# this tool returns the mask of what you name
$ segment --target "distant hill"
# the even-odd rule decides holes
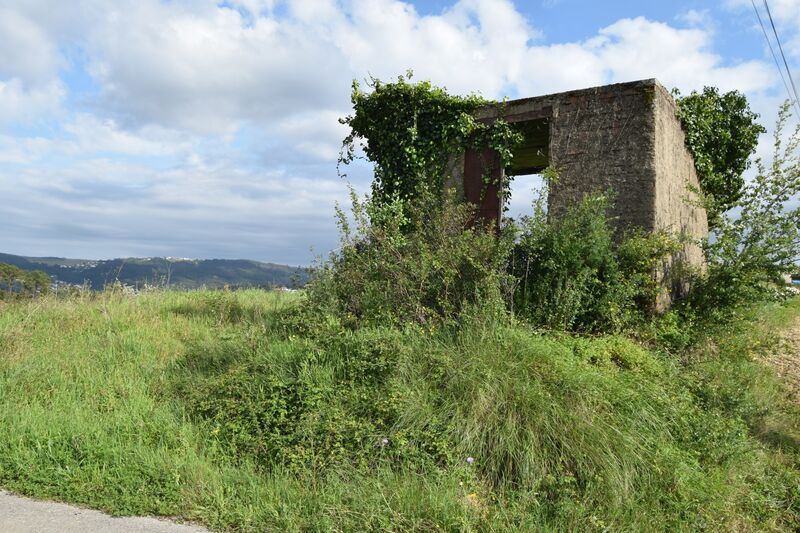
[[[308,272],[305,268],[247,260],[210,259],[206,260],[155,257],[149,258],[122,258],[106,260],[90,260],[49,257],[26,257],[0,253],[0,263],[8,263],[25,270],[42,270],[59,282],[78,285],[89,284],[93,288],[100,289],[116,280],[129,285],[149,284],[182,288],[235,286],[258,287],[295,287],[304,285],[308,278]]]

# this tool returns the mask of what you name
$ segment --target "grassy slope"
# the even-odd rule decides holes
[[[299,367],[319,384],[335,379],[337,362],[315,359],[311,368],[302,340],[265,337],[272,311],[288,303],[285,295],[256,291],[228,294],[205,292],[147,294],[132,299],[109,293],[86,300],[45,300],[0,307],[0,486],[27,494],[85,504],[119,514],[159,514],[197,519],[213,527],[243,530],[288,529],[504,530],[529,528],[776,530],[800,527],[800,438],[796,415],[771,373],[753,356],[770,344],[774,331],[800,314],[800,301],[762,313],[758,327],[731,331],[714,347],[696,350],[679,365],[674,358],[646,351],[619,336],[587,339],[538,335],[521,327],[474,325],[459,331],[406,336],[390,382],[400,398],[396,434],[422,435],[432,419],[442,421],[455,458],[443,468],[416,467],[379,458],[367,469],[338,464],[289,473],[281,468],[261,468],[256,459],[231,454],[219,424],[190,417],[193,391],[215,391],[221,376],[244,375],[258,390],[261,369],[279,360],[282,373]],[[476,466],[464,465],[466,455],[477,457]]]

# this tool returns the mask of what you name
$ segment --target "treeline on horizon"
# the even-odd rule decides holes
[[[0,262],[28,272],[38,271],[49,277],[53,282],[99,290],[111,284],[120,284],[138,287],[144,286],[181,289],[237,287],[260,288],[272,288],[277,287],[298,288],[304,286],[308,279],[308,272],[306,268],[246,260],[216,259],[188,261],[173,261],[163,258],[133,259],[113,259],[80,263],[70,259],[44,259],[40,262],[30,258],[0,253]]]
[[[48,293],[51,287],[52,283],[49,276],[44,271],[27,271],[10,264],[0,263],[0,300],[40,295]]]

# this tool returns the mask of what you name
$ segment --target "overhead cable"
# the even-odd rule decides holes
[[[766,9],[775,38],[790,82],[794,96],[794,101],[796,108],[800,100],[800,95],[799,95],[795,84],[779,38],[767,0],[762,0]]]
[[[792,92],[787,81],[776,55],[770,39],[754,0],[750,0],[756,15],[764,36],[781,78],[790,100],[794,103],[794,107],[798,112],[798,116],[800,119],[800,107],[795,99],[792,98]]]

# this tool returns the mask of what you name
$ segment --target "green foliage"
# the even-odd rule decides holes
[[[544,208],[546,193],[541,193],[535,204],[533,216],[522,219],[520,237],[511,259],[510,270],[519,282],[514,295],[514,309],[516,314],[538,325],[554,328],[584,331],[615,331],[641,317],[648,311],[653,309],[660,290],[655,278],[656,268],[661,261],[679,248],[679,243],[664,233],[631,232],[617,241],[607,216],[610,200],[607,195],[589,195],[563,216],[549,221]]]
[[[399,454],[412,463],[416,460],[433,461],[446,457],[446,444],[441,436],[425,431],[413,437],[431,437],[423,442],[409,443],[410,435],[395,428],[403,400],[394,379],[398,363],[408,352],[407,337],[396,330],[383,328],[363,328],[357,331],[339,331],[334,335],[317,335],[303,341],[273,345],[266,353],[259,352],[218,379],[190,388],[187,399],[193,415],[207,423],[209,432],[219,438],[226,450],[239,460],[254,460],[265,472],[280,468],[299,473],[309,470],[325,471],[341,464],[375,467]],[[419,450],[411,450],[418,443]]]
[[[774,320],[721,333],[716,350],[682,353],[681,359],[662,356],[620,336],[577,336],[538,333],[504,315],[483,316],[475,308],[450,327],[363,327],[352,330],[310,315],[301,335],[281,329],[279,319],[293,302],[264,291],[163,292],[128,297],[108,292],[81,299],[48,299],[7,305],[0,320],[0,486],[23,493],[78,503],[117,513],[162,514],[196,520],[214,529],[240,531],[287,530],[531,531],[540,530],[795,530],[800,522],[796,504],[800,483],[799,412],[785,401],[772,375],[755,358],[779,324]],[[793,321],[800,310],[795,303],[759,310],[763,320],[780,312]]]
[[[759,135],[767,131],[756,122],[758,115],[750,110],[746,97],[738,91],[732,91],[722,94],[715,87],[705,87],[702,93],[694,92],[682,98],[675,89],[679,117],[686,133],[686,143],[693,155],[701,188],[705,196],[710,226],[715,226],[719,215],[731,208],[741,199],[744,184],[743,172],[749,167],[749,159],[755,151]]]
[[[377,79],[370,79],[371,92],[363,91],[358,82],[354,81],[351,99],[355,113],[339,121],[350,127],[351,133],[345,138],[339,160],[340,165],[352,162],[361,147],[367,158],[375,164],[375,177],[373,183],[373,200],[380,203],[416,198],[423,190],[441,196],[447,175],[450,158],[460,150],[468,146],[478,149],[491,148],[498,154],[504,166],[511,162],[511,150],[523,137],[503,120],[486,123],[476,120],[474,112],[489,102],[478,96],[451,96],[443,88],[435,87],[429,82],[410,83],[411,73],[404,77],[400,76],[395,83],[384,83]]]
[[[492,231],[470,224],[474,215],[472,207],[455,201],[450,194],[443,201],[426,191],[415,199],[403,201],[396,199],[386,203],[369,200],[361,201],[353,194],[353,222],[340,209],[337,220],[342,234],[340,246],[327,262],[321,265],[307,291],[307,306],[324,316],[332,316],[349,327],[363,325],[412,323],[430,325],[456,318],[469,306],[479,304],[502,312],[503,304],[500,296],[508,281],[502,271],[510,241],[506,238],[499,238]],[[417,221],[409,230],[408,219]]]
[[[768,165],[757,159],[757,174],[753,180],[745,184],[738,199],[732,205],[733,211],[722,215],[719,219],[713,238],[705,246],[709,272],[693,295],[693,304],[703,312],[717,317],[729,310],[764,297],[774,282],[782,285],[781,275],[794,269],[800,258],[800,208],[789,203],[800,196],[800,126],[784,140],[785,125],[790,116],[789,103],[782,107],[774,134],[774,150],[772,162]]]
[[[377,482],[388,471],[411,474],[427,480],[446,478],[465,488],[450,497],[479,512],[461,517],[475,528],[484,519],[500,530],[555,528],[568,529],[591,521],[615,529],[724,529],[745,524],[754,529],[768,521],[788,528],[799,519],[789,503],[798,474],[795,468],[765,459],[761,445],[748,431],[762,423],[764,407],[775,400],[767,374],[748,357],[739,357],[740,346],[733,341],[723,346],[726,365],[712,364],[715,359],[700,358],[683,369],[673,359],[661,358],[623,337],[545,337],[505,320],[462,319],[459,326],[432,331],[368,327],[351,331],[316,323],[302,339],[273,342],[250,355],[242,343],[235,366],[191,389],[189,409],[222,449],[244,464],[253,456],[263,476],[288,473],[328,490],[344,471],[351,490],[358,490],[357,480],[366,475]],[[348,513],[338,506],[336,526],[362,529],[365,523],[343,517],[364,513],[383,524],[381,514],[394,511]],[[406,521],[417,512],[407,509],[393,518]],[[349,500],[336,505],[361,510],[363,505]],[[780,503],[765,510],[760,503],[778,497]],[[736,339],[753,335],[743,330]]]
[[[420,158],[402,162],[402,151],[380,163],[373,199],[362,201],[353,194],[353,216],[337,211],[343,240],[303,294],[286,303],[279,294],[254,291],[157,292],[132,298],[121,291],[5,305],[0,321],[0,487],[95,506],[117,513],[163,514],[194,519],[220,530],[358,531],[713,530],[796,530],[800,525],[800,410],[788,401],[774,375],[759,360],[776,328],[800,317],[800,300],[756,309],[764,322],[746,320],[706,329],[707,344],[698,345],[698,301],[646,323],[640,309],[659,295],[653,272],[679,245],[667,235],[613,235],[606,214],[610,200],[606,195],[589,196],[563,217],[548,222],[542,196],[518,235],[512,230],[497,234],[473,224],[474,210],[440,189],[434,150],[460,137],[451,132],[424,142],[411,125],[396,138]],[[709,244],[709,281],[719,272],[756,272],[765,283],[798,245],[788,238],[798,215],[782,208],[798,188],[795,136],[777,164],[761,175],[739,201],[753,204],[740,226],[723,223],[718,242]],[[413,103],[446,97],[430,87],[400,80],[390,88]],[[507,312],[511,283],[508,257],[519,284],[513,296],[518,316],[551,328],[600,333],[589,336],[533,329]],[[632,326],[647,345],[607,332]],[[767,269],[759,257],[774,252]]]
[[[43,295],[48,293],[52,283],[49,277],[45,272],[39,271],[25,271],[11,264],[0,263],[0,299],[8,299],[32,297]]]

